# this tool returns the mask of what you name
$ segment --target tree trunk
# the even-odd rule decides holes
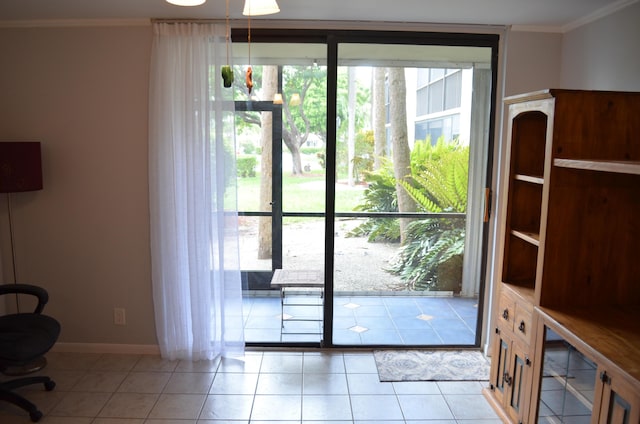
[[[373,114],[374,150],[374,170],[380,169],[381,164],[381,158],[386,155],[386,120],[385,97],[385,68],[379,67],[375,67],[373,73]]]
[[[291,135],[290,136],[291,132],[287,132],[283,130],[283,140],[285,145],[288,149],[291,155],[292,161],[292,167],[291,171],[293,176],[299,175],[303,175],[303,171],[301,157],[301,151],[299,142],[294,138],[296,137]]]
[[[271,208],[272,196],[272,173],[273,149],[272,130],[273,126],[272,113],[268,112],[262,112],[260,117],[261,125],[261,163],[260,204],[260,211],[269,211]],[[272,257],[272,219],[269,217],[259,217],[258,240],[258,259],[268,259]],[[277,82],[278,70],[277,66],[263,66],[262,87],[263,99],[272,99],[277,90]]]
[[[396,190],[398,202],[398,208],[400,213],[411,212],[415,212],[417,209],[416,204],[399,182],[404,181],[411,182],[410,155],[408,136],[406,106],[406,86],[404,68],[388,68],[391,131],[392,153],[394,168],[394,174],[396,181]],[[407,227],[411,220],[410,218],[400,218],[401,245],[405,243],[407,236]]]

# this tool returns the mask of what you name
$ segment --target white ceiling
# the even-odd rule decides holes
[[[296,20],[353,21],[430,23],[497,25],[510,25],[561,31],[598,18],[633,3],[639,0],[278,0],[281,10],[280,14],[267,16],[259,19]],[[208,0],[204,5],[193,7],[180,7],[169,4],[162,0],[0,0],[0,22],[5,21],[75,20],[119,20],[157,18],[179,18],[220,19],[225,17],[225,0]],[[231,18],[240,19],[244,0],[229,0]]]

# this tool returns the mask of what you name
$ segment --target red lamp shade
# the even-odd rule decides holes
[[[41,190],[43,187],[42,175],[40,142],[0,142],[0,193],[9,193]]]

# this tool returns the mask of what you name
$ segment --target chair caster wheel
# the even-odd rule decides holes
[[[44,383],[44,388],[45,386],[46,391],[50,391],[54,389],[56,387],[56,383],[53,381],[49,381]]]
[[[40,411],[36,410],[29,413],[31,421],[33,422],[37,422],[41,419],[43,415]]]

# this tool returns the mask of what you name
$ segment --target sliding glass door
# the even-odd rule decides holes
[[[334,345],[449,346],[471,346],[477,343],[481,278],[483,217],[486,165],[489,148],[489,121],[491,102],[491,47],[480,47],[344,42],[337,45],[337,67],[335,163],[336,168],[334,226],[334,245],[332,339]],[[355,206],[341,202],[342,196],[359,200]]]
[[[245,43],[234,41],[236,81],[244,82],[244,72],[251,63],[255,85],[251,93],[241,84],[236,87],[238,180],[243,249],[241,254],[245,299],[245,332],[248,345],[325,346],[479,346],[485,253],[486,201],[490,173],[491,142],[497,36],[399,33],[279,31],[253,31],[251,48]],[[322,281],[322,288],[295,285],[285,290],[271,283],[275,270],[308,272]]]

